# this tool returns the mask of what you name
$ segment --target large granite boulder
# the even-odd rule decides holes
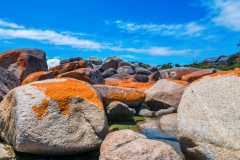
[[[186,70],[190,71],[188,70],[196,71],[201,70],[201,69],[190,67],[174,67],[176,68],[164,69],[159,70],[160,74],[160,76],[162,79],[165,78],[171,78],[169,77],[165,77],[166,75],[170,76],[170,72],[183,71],[188,71]]]
[[[57,155],[72,154],[99,149],[102,141],[108,133],[108,126],[102,102],[101,94],[92,86],[85,82],[63,77],[62,79],[55,79],[40,81],[18,87],[11,91],[7,96],[0,104],[0,130],[1,136],[5,141],[13,146],[16,151],[38,154],[48,154]]]
[[[113,75],[108,78],[118,79],[122,80],[126,77],[130,75],[131,74],[115,74]]]
[[[174,135],[177,135],[178,130],[177,127],[177,113],[173,113],[171,114],[165,115],[160,118],[160,126],[161,130],[162,130],[167,133]]]
[[[162,116],[170,114],[176,111],[176,109],[172,107],[171,107],[167,109],[161,109],[156,112],[156,117],[162,117]]]
[[[115,56],[111,56],[113,57],[108,57],[102,64],[102,68],[104,71],[110,68],[114,68],[116,71],[118,67],[118,65],[122,60],[123,62],[123,60]]]
[[[73,58],[70,58],[64,59],[60,61],[60,64],[70,63],[71,62],[78,61],[82,60],[82,57],[77,57]]]
[[[12,50],[4,52],[1,54],[0,55],[0,67],[6,69],[14,74],[20,81],[21,82],[30,74],[39,71],[47,71],[48,69],[47,63],[46,60],[46,54],[44,51],[37,49],[15,49],[17,50]]]
[[[79,67],[82,68],[87,68],[94,69],[94,67],[90,61],[88,60],[80,60],[79,63]]]
[[[18,78],[12,73],[7,70],[0,67],[0,102],[1,102],[10,90],[16,87],[20,86],[20,82]]]
[[[128,105],[130,107],[135,108],[137,107],[144,102],[146,96],[144,92],[137,89],[131,88],[127,88],[115,86],[101,85],[94,85],[102,94],[103,98],[104,106],[108,106],[111,102],[116,101],[118,101]]]
[[[140,74],[135,74],[134,77],[134,81],[139,82],[143,82],[144,83],[149,81],[149,80],[148,76]]]
[[[130,119],[135,115],[136,111],[134,109],[127,107],[129,106],[125,104],[117,101],[114,101],[110,103],[106,108],[106,112],[108,120],[126,120]]]
[[[206,76],[205,76],[199,80],[195,81],[185,90],[178,108],[178,137],[182,151],[185,155],[187,159],[197,160],[208,159],[214,160],[219,159],[225,160],[229,159],[236,160],[240,159],[240,102],[239,100],[240,96],[239,92],[240,88],[240,69],[236,69],[233,71],[228,71],[216,73]]]
[[[145,102],[150,109],[152,110],[156,110],[170,108],[170,107],[177,108],[179,104],[183,93],[185,88],[188,86],[188,83],[183,81],[175,80],[170,80],[162,79],[158,81],[155,84],[147,90],[145,91],[146,95],[146,99]]]
[[[103,78],[107,78],[113,76],[113,75],[118,73],[117,72],[115,69],[112,68],[110,68],[108,69],[102,73]]]
[[[140,74],[147,75],[147,76],[151,74],[152,74],[152,72],[145,68],[141,67],[138,67],[134,70],[136,70],[136,74]]]
[[[44,72],[45,71],[38,71],[40,72],[35,72],[27,76],[22,83],[22,85],[23,85],[36,81],[44,80],[54,78],[54,73],[52,71],[48,71]]]
[[[91,84],[105,84],[104,79],[100,71],[98,70],[96,70],[88,68],[81,68],[76,70],[75,70],[61,74],[56,77],[59,78],[66,77],[73,78],[79,80],[81,80],[87,82]]]
[[[169,73],[168,77],[175,80],[181,80],[183,76],[191,73],[195,71],[190,69],[188,70],[181,70],[169,72],[166,73]]]
[[[117,70],[117,73],[120,74],[130,74],[131,75],[135,73],[135,71],[131,68],[133,67],[127,66],[121,66],[123,67],[119,67]]]
[[[155,71],[157,72],[154,72],[148,76],[149,80],[150,81],[154,81],[154,82],[159,80],[160,76],[160,72],[159,71]]]
[[[196,80],[206,75],[212,74],[216,72],[216,70],[214,69],[208,69],[204,70],[201,70],[193,72],[183,76],[182,79],[182,80],[187,81],[191,83]]]
[[[141,134],[134,132],[130,130],[123,130],[119,131],[116,131],[107,135],[106,139],[103,142],[100,149],[100,160],[154,160],[152,159],[160,160],[182,160],[179,156],[171,146],[167,144],[160,141],[147,139],[147,137]]]
[[[129,66],[133,68],[134,70],[134,68],[131,64],[131,63],[123,61],[121,61],[118,66],[118,68],[122,67],[123,66]]]
[[[78,69],[79,67],[79,61],[73,61],[75,62],[71,62],[58,65],[59,66],[50,67],[49,71],[53,72],[55,76],[56,76],[63,73]]]
[[[101,65],[102,64],[102,60],[99,58],[95,56],[92,56],[87,59],[93,64],[96,65]]]

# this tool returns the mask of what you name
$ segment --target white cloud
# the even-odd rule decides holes
[[[170,25],[164,24],[142,24],[128,23],[117,20],[115,23],[116,23],[119,28],[126,30],[130,32],[135,32],[148,33],[166,35],[176,35],[181,36],[185,35],[194,36],[199,36],[201,32],[202,31],[206,28],[202,26],[197,24],[198,23],[193,22],[185,24],[168,24]]]
[[[8,27],[18,29],[24,29],[24,26],[21,26],[14,23],[10,23],[0,20],[0,26],[4,27]]]
[[[211,20],[216,23],[218,25],[222,25],[227,27],[235,31],[240,31],[240,1],[238,0],[214,0],[214,6],[210,8],[214,9],[213,10],[218,12],[218,15]]]
[[[58,57],[54,57],[53,59],[49,59],[47,60],[48,68],[56,66],[60,64],[60,59],[59,61]]]
[[[77,48],[95,50],[99,50],[103,48],[103,46],[99,43],[93,41],[87,40],[79,39],[75,37],[67,35],[56,33],[55,31],[47,30],[26,29],[8,29],[0,28],[0,36],[6,38],[19,38],[35,40],[48,42],[49,43],[57,45],[68,45]]]
[[[1,28],[1,25],[0,27],[0,36],[1,38],[14,39],[19,38],[38,41],[45,42],[59,46],[61,46],[65,45],[80,49],[96,50],[99,51],[105,49],[109,49],[109,50],[118,52],[121,51],[125,51],[135,53],[139,53],[153,55],[157,56],[180,55],[188,54],[190,50],[177,50],[173,49],[170,47],[158,47],[154,46],[146,48],[131,48],[117,47],[110,45],[112,44],[104,43],[100,43],[90,40],[82,39],[61,33],[58,33],[54,31],[50,30],[25,29],[15,27],[14,29],[9,26],[11,28]],[[194,23],[190,23],[188,27],[190,28],[186,34],[191,34],[195,33],[201,29]],[[60,62],[59,61],[58,57],[54,57],[56,58],[50,59],[48,60],[49,66],[53,66]],[[152,31],[157,30],[157,27],[154,25],[149,26],[145,25],[144,24],[143,28],[147,29],[147,28]],[[168,25],[170,26],[165,26],[165,28],[173,29],[174,30],[182,27],[180,26],[182,25]],[[137,26],[129,24],[127,25],[133,28],[142,28],[139,26]],[[130,55],[126,55],[125,54],[126,58],[136,58]],[[5,24],[9,24],[10,23],[4,22]],[[14,25],[18,26],[17,24]]]
[[[134,59],[138,59],[138,57],[128,54],[124,55],[120,55],[119,57],[124,58]]]
[[[178,55],[185,55],[190,53],[192,51],[188,49],[182,50],[177,50],[173,49],[170,47],[153,47],[155,46],[152,47],[139,49],[133,48],[126,48],[114,47],[110,48],[115,51],[126,51],[130,52],[139,53],[147,54],[155,56],[161,56]]]

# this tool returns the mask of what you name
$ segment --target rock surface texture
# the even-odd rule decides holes
[[[181,145],[181,148],[187,159],[198,160],[206,159],[213,160],[217,159],[222,160],[228,159],[235,160],[240,159],[240,109],[240,102],[239,100],[240,96],[239,92],[240,88],[240,69],[236,69],[233,71],[228,71],[215,73],[204,77],[192,83],[185,91],[178,109],[178,138]]]
[[[103,142],[101,146],[100,151],[101,154],[99,159],[102,160],[155,160],[153,159],[162,160],[179,160],[181,159],[171,146],[162,142],[154,140],[150,140],[145,137],[144,135],[137,133],[134,132],[130,130],[123,130],[119,131],[116,131],[107,135],[106,139]]]
[[[113,102],[109,104],[106,108],[106,112],[108,120],[126,120],[130,119],[135,115],[136,111],[134,109],[130,108],[125,104],[117,101],[113,101]]]
[[[20,81],[21,82],[30,74],[34,72],[41,71],[47,71],[48,68],[46,60],[46,54],[44,51],[37,49],[15,49],[17,50],[12,50],[4,52],[1,54],[0,55],[0,67],[6,69],[14,74]]]
[[[1,102],[10,90],[18,86],[20,86],[20,82],[16,76],[12,73],[8,71],[7,70],[0,67],[0,102]]]
[[[105,137],[108,133],[108,126],[101,98],[101,95],[94,87],[87,83],[69,78],[55,79],[40,81],[18,87],[11,91],[7,96],[0,104],[0,130],[2,138],[7,142],[13,146],[16,151],[38,154],[50,154],[55,155],[72,154],[99,149],[100,145]]]
[[[137,107],[144,102],[146,96],[144,92],[137,89],[120,87],[115,86],[99,85],[94,85],[102,94],[103,98],[104,106],[108,106],[111,102],[116,101],[118,101],[128,105],[130,107],[135,108]]]
[[[102,75],[100,71],[98,70],[96,70],[88,68],[82,68],[75,70],[61,74],[56,77],[59,78],[66,77],[73,78],[79,80],[81,80],[87,82],[91,84],[103,84],[105,83]]]
[[[182,96],[184,90],[188,84],[183,81],[175,80],[170,80],[160,79],[162,80],[157,81],[154,85],[147,90],[145,91],[146,95],[146,99],[145,102],[150,109],[153,110],[165,109],[170,107],[177,108]]]
[[[51,71],[47,71],[45,72],[41,71],[39,72],[35,72],[27,76],[22,83],[22,85],[30,83],[36,81],[44,80],[54,78],[54,73]]]
[[[0,159],[3,160],[16,160],[15,154],[13,148],[13,147],[8,144],[0,142]]]

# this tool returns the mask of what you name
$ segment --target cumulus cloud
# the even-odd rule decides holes
[[[118,28],[120,28],[126,30],[130,32],[135,32],[148,33],[164,35],[177,35],[181,36],[185,35],[192,36],[199,36],[201,32],[202,31],[206,28],[201,25],[200,25],[195,22],[193,22],[185,24],[138,24],[130,22],[123,22],[119,20],[115,21],[115,22]]]
[[[240,31],[240,1],[238,0],[214,0],[214,4],[213,8],[211,5],[211,7],[216,13],[217,11],[217,16],[212,19],[212,21],[219,25],[225,26],[235,31]]]
[[[59,61],[58,57],[54,57],[53,59],[49,59],[47,60],[48,68],[56,66],[60,64],[60,59]]]
[[[124,58],[134,59],[138,59],[138,57],[128,54],[124,55],[120,55],[119,57]]]

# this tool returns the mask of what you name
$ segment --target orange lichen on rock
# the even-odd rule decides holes
[[[239,78],[240,76],[240,69],[238,68],[236,68],[233,70],[226,71],[218,72],[204,76],[194,81],[194,82],[198,82],[199,81],[205,77],[208,76],[213,78],[219,76],[229,75],[233,74],[238,76]]]
[[[92,69],[79,68],[81,69],[79,69],[72,71],[60,74],[57,76],[55,77],[60,78],[64,78],[62,77],[66,78],[67,77],[77,79],[77,80],[81,80],[87,82],[91,84],[93,84],[93,83],[89,77],[88,78],[89,71]]]
[[[122,80],[118,79],[110,78],[106,78],[105,81],[105,85],[114,86],[118,86],[120,82],[121,84]]]
[[[47,79],[54,78],[54,73],[51,71],[46,72],[42,71],[38,71],[40,72],[35,72],[27,76],[22,83],[22,85],[23,85],[36,81],[43,80]]]
[[[212,69],[211,69],[207,69],[205,70],[201,70],[193,72],[183,76],[182,79],[182,80],[190,82],[190,83],[198,79],[199,78],[201,78],[203,76],[215,73],[217,71]]]
[[[32,110],[37,113],[37,119],[39,120],[43,120],[43,116],[44,114],[48,114],[48,110],[47,112],[48,108],[49,102],[47,99],[43,99],[42,102],[42,103],[38,108],[35,104],[32,108]]]
[[[129,88],[133,88],[137,89],[146,90],[153,86],[155,83],[156,82],[151,81],[153,82],[148,82],[144,83],[140,82],[134,82],[126,80],[127,81],[123,80],[124,81],[120,82],[118,86],[123,87]]]
[[[99,96],[97,92],[89,85],[83,82],[76,80],[68,78],[64,79],[62,80],[64,81],[56,82],[41,83],[29,84],[44,92],[46,96],[50,97],[51,99],[56,101],[58,104],[59,110],[64,114],[69,114],[70,112],[70,103],[71,99],[75,97],[79,97],[83,98],[99,107],[103,109],[103,105]]]
[[[188,86],[190,84],[186,81],[178,80],[169,79],[165,79],[168,81],[174,82],[185,86]]]

